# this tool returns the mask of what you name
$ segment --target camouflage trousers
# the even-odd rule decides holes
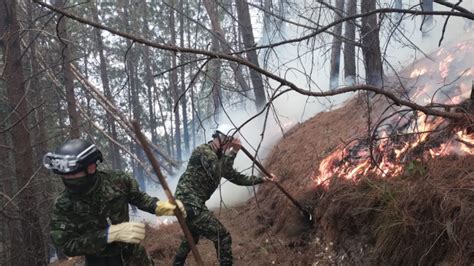
[[[216,249],[218,260],[219,258],[220,265],[232,265],[233,259],[231,246],[232,242],[230,234],[215,216],[205,207],[201,209],[197,208],[187,209],[188,217],[186,218],[186,222],[193,236],[195,243],[197,244],[201,236],[205,237],[213,242]],[[188,241],[184,239],[178,249],[173,265],[184,265],[186,259],[191,249]]]
[[[125,244],[120,253],[114,256],[86,256],[86,266],[140,266],[153,266],[154,264],[152,260],[148,255],[143,246],[139,245],[131,244]]]

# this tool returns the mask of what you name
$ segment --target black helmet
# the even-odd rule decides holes
[[[95,145],[85,140],[79,139],[73,139],[67,141],[62,145],[56,149],[54,153],[48,152],[43,158],[43,164],[47,169],[51,169],[55,173],[60,175],[69,174],[73,174],[85,170],[89,165],[98,161],[102,162],[103,160],[102,153],[97,149]]]

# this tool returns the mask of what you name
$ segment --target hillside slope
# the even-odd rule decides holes
[[[341,108],[330,112],[321,113],[292,129],[275,147],[266,164],[269,170],[282,178],[281,184],[299,200],[312,208],[313,215],[316,219],[314,227],[310,227],[286,197],[271,184],[262,185],[256,196],[241,207],[214,211],[233,236],[233,248],[236,265],[327,265],[335,263],[339,265],[422,264],[464,264],[474,261],[474,249],[472,242],[474,235],[474,156],[451,156],[428,160],[422,160],[399,176],[386,179],[371,175],[357,183],[342,179],[334,179],[326,189],[315,186],[311,177],[317,173],[320,162],[337,146],[363,134],[365,117],[364,107],[356,97]],[[178,226],[174,224],[162,228],[146,239],[147,247],[158,265],[169,265],[181,238]],[[217,263],[213,244],[208,241],[200,241],[199,248],[205,261]],[[376,98],[374,106],[375,110],[378,102],[384,100]],[[187,262],[194,265],[191,255]]]

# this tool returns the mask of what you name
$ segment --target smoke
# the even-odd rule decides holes
[[[263,162],[275,143],[280,139],[284,131],[291,127],[292,123],[286,120],[280,123],[274,119],[273,114],[265,120],[264,114],[246,123],[256,112],[252,105],[246,108],[242,108],[238,110],[229,110],[220,116],[220,124],[225,123],[233,125],[240,128],[239,135],[243,146],[253,153],[254,150],[258,148],[258,159]],[[209,208],[213,209],[232,206],[242,203],[252,197],[257,190],[259,186],[249,187],[236,185],[222,178],[221,185],[206,204]],[[249,175],[261,175],[257,169],[252,167],[252,161],[243,154],[243,152],[239,152],[234,163],[234,168],[242,173]]]
[[[474,25],[472,21],[466,18],[459,17],[433,16],[431,25],[421,27],[426,21],[423,16],[406,16],[398,29],[394,31],[396,36],[390,36],[386,34],[381,36],[381,50],[386,49],[385,56],[390,63],[397,71],[402,69],[408,65],[430,53],[435,51],[443,47],[448,47],[460,42],[473,39]],[[459,4],[459,6],[472,11],[474,10],[474,1],[467,1]],[[450,8],[434,3],[433,11],[451,11]],[[419,3],[419,1],[410,1],[404,3],[403,8],[409,8]],[[387,26],[390,27],[397,23],[396,19],[387,19]],[[386,69],[393,73],[392,69],[388,68]],[[385,5],[389,4],[388,1]],[[446,28],[444,29],[446,22]]]
[[[438,44],[442,37],[441,48],[473,38],[473,22],[468,19],[459,17],[433,16],[431,25],[420,30],[424,17],[396,13],[378,16],[381,26],[380,38],[382,55],[385,59],[384,66],[384,73],[388,76],[392,76],[404,68],[428,54],[440,48]],[[299,87],[309,91],[327,91],[329,87],[329,53],[333,36],[324,33],[303,42],[290,43],[272,48],[260,53],[262,61],[266,69],[292,82]],[[320,5],[316,1],[298,0],[291,4],[285,4],[285,18],[300,25],[283,22],[280,28],[281,32],[273,27],[264,27],[259,38],[263,45],[298,38],[309,33],[307,29],[299,25],[314,27],[313,21],[317,21],[324,25],[331,23],[333,18],[320,18],[318,12],[314,12],[316,6]],[[294,92],[290,92],[273,101],[279,113],[302,122],[320,112],[334,109],[354,94],[348,93],[328,98],[309,98]],[[343,53],[341,56],[339,80],[330,81],[341,86],[349,86],[365,82],[365,70],[360,49],[356,50],[358,76],[344,80],[344,68]],[[468,10],[474,10],[474,1],[464,1],[458,5]],[[403,8],[408,9],[419,4],[419,1],[403,1]],[[450,11],[450,8],[434,3],[434,11]],[[281,85],[277,82],[269,81],[270,94]],[[388,7],[393,5],[394,1],[380,1],[380,7]],[[356,30],[356,42],[361,38]],[[443,30],[446,21],[448,22],[443,33]],[[399,18],[404,19],[400,24]]]
[[[233,125],[240,129],[239,136],[242,142],[243,146],[253,153],[258,147],[258,159],[263,162],[275,143],[280,139],[285,131],[292,127],[295,123],[293,119],[282,117],[276,119],[277,115],[272,111],[265,122],[263,115],[252,120],[246,123],[256,112],[254,107],[250,105],[237,109],[224,108],[225,111],[219,115],[220,119],[218,121],[204,124],[204,128],[200,128],[198,136],[197,146],[211,140],[211,136],[219,124],[225,123]],[[221,184],[212,196],[206,203],[206,206],[211,209],[215,209],[230,207],[240,204],[246,201],[254,195],[258,189],[258,186],[239,186],[227,181],[224,176],[221,181]],[[139,210],[130,209],[132,220],[146,222],[153,226],[159,225],[165,223],[175,221],[174,217],[157,217]],[[261,175],[257,168],[253,168],[251,160],[245,156],[242,152],[239,152],[234,163],[234,168],[240,172],[249,175]],[[167,200],[165,192],[159,184],[147,179],[147,193],[152,196],[157,197],[161,200]],[[173,193],[175,191],[179,178],[186,169],[190,154],[188,154],[186,158],[182,158],[185,162],[175,175],[167,177],[167,183]]]
[[[302,122],[320,112],[334,109],[354,94],[348,93],[328,98],[309,97],[290,91],[273,100],[271,111],[265,120],[265,113],[241,127],[240,134],[243,145],[251,151],[259,147],[258,158],[263,162],[276,142],[282,137],[283,133],[298,123]],[[303,42],[285,44],[260,53],[261,64],[269,71],[292,82],[299,87],[311,91],[327,91],[329,86],[329,62],[326,55],[328,49],[327,40],[333,39],[331,35],[322,34],[316,38]],[[419,30],[422,20],[422,16],[406,17],[394,14],[391,21],[385,16],[381,39],[381,50],[390,66],[385,65],[386,75],[391,75],[438,48],[446,17],[435,16],[430,30],[423,33]],[[223,178],[220,186],[207,203],[208,208],[214,209],[243,203],[254,195],[259,186],[245,187],[234,185]],[[228,123],[239,127],[257,112],[250,102],[246,107],[238,109],[224,108],[225,112],[221,113],[217,122],[204,124],[199,130],[199,140],[196,141],[197,145],[207,142],[219,124]],[[473,25],[471,21],[457,17],[450,17],[443,38],[442,46],[472,38]],[[308,30],[294,24],[282,23],[280,29],[257,31],[256,37],[261,39],[259,44],[263,44],[301,37]],[[310,23],[311,15],[305,16],[296,13],[313,2],[301,0],[296,2],[296,8],[286,11],[287,18],[301,24]],[[233,167],[245,174],[259,174],[245,154],[239,153]],[[341,58],[340,86],[348,86],[363,82],[364,70],[362,60],[357,60],[358,76],[344,82],[342,73],[344,66]],[[147,193],[162,199],[166,197],[160,185],[147,180]],[[186,169],[186,161],[176,175],[168,177],[169,186],[174,192],[180,176]],[[154,224],[158,223],[156,217],[139,211],[137,215],[132,214],[133,219],[147,221]],[[280,91],[280,84],[271,80],[267,80],[267,95],[274,95]],[[389,39],[387,29],[401,17],[405,17],[399,28]],[[473,1],[462,2],[461,6],[469,10],[473,10]],[[404,9],[420,3],[417,1],[404,2]],[[449,10],[448,8],[435,4],[434,11]],[[308,9],[309,14],[317,15],[314,9]],[[390,1],[382,1],[382,5],[390,5]],[[318,40],[327,43],[321,45]],[[159,220],[173,219],[168,217]]]

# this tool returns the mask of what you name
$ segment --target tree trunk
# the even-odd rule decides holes
[[[402,0],[394,0],[394,8],[398,9],[402,8]]]
[[[288,17],[285,11],[287,5],[289,4],[287,0],[263,0],[262,2],[264,12],[263,19],[263,44],[268,44],[272,42],[282,41],[281,33],[283,30],[283,26],[284,20],[280,19]],[[277,16],[271,15],[276,14]]]
[[[132,119],[136,121],[141,121],[141,108],[139,100],[139,88],[138,83],[137,70],[135,64],[137,56],[135,52],[130,51],[129,53],[130,57],[127,61],[128,70],[130,81],[131,104],[132,112]],[[134,175],[138,182],[142,191],[146,192],[145,174],[142,168],[139,166],[134,168]],[[135,148],[135,152],[138,158],[141,160],[145,159],[144,153],[139,143],[134,143]]]
[[[58,23],[58,27],[59,37],[61,42],[62,60],[62,64],[64,80],[64,84],[66,91],[66,98],[70,123],[70,138],[80,138],[79,119],[79,114],[76,107],[76,99],[74,93],[74,83],[73,76],[70,64],[72,63],[72,52],[71,47],[68,43],[70,42],[69,35],[67,31],[66,22],[66,18],[62,17]],[[64,0],[55,0],[55,5],[59,8],[64,8],[66,1]]]
[[[236,0],[239,26],[241,30],[244,46],[247,50],[255,47],[255,43],[250,16],[247,0]],[[250,68],[250,74],[255,95],[256,106],[258,110],[266,104],[266,99],[265,92],[263,84],[263,80],[261,74],[254,70]],[[258,56],[257,55],[256,50],[252,50],[247,53],[247,59],[252,63],[257,66],[259,66]]]
[[[170,136],[167,129],[165,121],[166,121],[166,117],[164,113],[164,108],[162,103],[161,102],[161,98],[160,96],[161,94],[158,88],[156,86],[155,88],[155,92],[154,94],[156,103],[157,103],[160,114],[162,126],[163,126],[164,134],[166,145],[166,150],[168,155],[172,156],[172,150],[171,145]]]
[[[372,85],[378,87],[382,86],[383,78],[383,73],[379,37],[379,27],[377,23],[377,17],[375,14],[368,16],[362,17],[362,29],[361,27],[362,49],[366,73],[366,85]],[[376,0],[362,0],[361,5],[361,12],[365,13],[376,9]]]
[[[129,104],[131,111],[131,118],[141,124],[141,109],[139,99],[139,91],[137,69],[138,56],[131,41],[127,39],[127,47],[128,51],[125,64],[126,66],[126,72],[129,88]],[[131,25],[135,16],[132,12],[134,7],[138,2],[127,0],[122,0],[119,5],[122,22],[128,33],[132,32],[134,27]],[[144,170],[137,164],[133,163],[133,174],[139,185],[141,191],[146,191],[145,176]],[[139,143],[134,143],[132,139],[131,149],[141,161],[145,158],[143,151]]]
[[[173,102],[174,96],[172,95],[167,98],[169,98],[168,105],[168,111],[169,109],[171,113],[172,111],[172,115],[170,115],[170,134],[171,152],[172,152],[171,155],[173,158],[177,158],[176,153],[176,149],[174,148],[175,140],[174,120],[175,114],[173,111],[173,106],[174,106]],[[171,85],[168,89],[168,92],[171,94],[174,94],[174,91],[169,91],[170,90],[172,89]],[[171,73],[169,78],[171,84]],[[171,57],[170,60],[171,62]]]
[[[2,258],[0,258],[0,265],[13,265],[13,261],[12,257],[17,257],[14,252],[19,252],[23,248],[22,245],[21,238],[18,237],[22,231],[19,221],[6,216],[2,213],[0,216],[0,221],[2,225],[2,233],[4,234],[1,240],[1,244],[3,245],[3,251]],[[14,196],[14,180],[15,174],[12,161],[10,156],[14,149],[10,149],[11,145],[7,139],[7,134],[0,134],[0,153],[0,174],[0,192],[2,192],[10,198]],[[14,204],[8,204],[1,212],[7,213],[11,216],[15,217],[19,217],[19,210],[12,205]],[[0,197],[0,202],[1,206],[5,206],[7,199],[3,197]]]
[[[392,16],[395,23],[399,23],[398,22],[402,17],[402,13],[393,13]],[[394,0],[394,2],[393,7],[397,9],[401,9],[403,5],[402,4],[402,0]]]
[[[89,79],[89,64],[88,59],[90,52],[91,48],[92,48],[89,43],[84,45],[84,54],[82,55],[84,76],[88,81]],[[90,118],[93,118],[92,113],[93,111],[91,107],[91,95],[89,94],[85,94],[87,111],[86,111],[85,115]],[[82,126],[83,130],[87,132],[88,135],[92,135],[93,122],[92,119],[87,119],[85,123]],[[82,84],[78,85],[82,87]],[[87,122],[87,126],[86,128],[86,124]]]
[[[217,9],[217,5],[216,1],[210,0],[204,0],[204,5],[209,16],[211,23],[213,34],[214,32],[214,37],[218,38],[220,44],[220,48],[226,53],[230,54],[233,52],[230,44],[226,41],[224,32],[221,27]],[[250,92],[250,88],[245,80],[243,75],[242,70],[237,63],[233,62],[229,62],[230,66],[234,73],[234,77],[235,81],[240,87],[241,91],[247,96]]]
[[[174,106],[175,104],[179,105],[178,101],[181,93],[179,90],[178,83],[177,71],[176,67],[177,63],[176,54],[174,51],[171,55],[171,66],[172,70],[170,74],[170,89],[173,94],[173,103],[172,107],[174,112],[175,138],[176,152],[176,158],[178,161],[182,161],[181,138],[180,121],[179,106]],[[173,9],[170,13],[169,22],[171,38],[170,45],[175,46],[176,44],[176,40],[175,15]],[[170,6],[174,9],[175,7],[175,0],[170,0]]]
[[[196,130],[195,115],[194,94],[194,89],[195,83],[191,84],[190,85],[190,91],[191,113],[191,128],[192,148],[194,149],[196,146]],[[187,43],[188,47],[192,47],[191,42],[192,38],[191,27],[188,23],[187,28]],[[193,63],[189,65],[189,73],[193,73],[193,69],[197,69],[197,63]],[[189,1],[186,1],[186,9],[185,14],[189,14],[190,11],[189,6]]]
[[[274,1],[270,0],[263,0],[263,10],[265,11],[263,17],[263,22],[264,34],[265,36],[269,36],[274,30],[273,22],[277,20],[278,19],[273,19],[273,16],[270,14],[273,13],[272,2]],[[269,41],[268,39],[267,42]]]
[[[221,112],[222,104],[221,100],[222,100],[220,87],[221,81],[220,82],[221,62],[219,59],[213,59],[208,63],[206,73],[207,71],[207,80],[209,80],[213,101],[213,111],[215,118],[216,121],[219,121],[219,117]],[[216,28],[216,24],[218,24],[218,13],[217,6],[214,2],[208,1],[204,1],[204,4],[207,9],[209,9],[208,14],[210,14],[212,28]],[[214,34],[211,39],[211,45],[210,49],[214,52],[220,52],[220,45],[218,35]],[[206,81],[206,85],[208,84]]]
[[[110,84],[108,75],[108,71],[105,53],[104,51],[105,49],[102,38],[100,29],[94,28],[94,32],[97,48],[98,53],[99,55],[100,73],[101,80],[104,91],[105,96],[110,100],[110,102],[114,103],[110,87]],[[110,157],[112,164],[112,168],[118,170],[122,170],[122,164],[119,149],[112,141],[109,141],[108,144],[111,157]],[[112,115],[108,112],[106,112],[107,133],[115,140],[118,140],[118,136],[115,122]],[[98,3],[94,2],[92,5],[92,14],[96,22],[99,22],[99,16],[97,8]]]
[[[18,195],[18,205],[21,212],[21,225],[22,231],[18,236],[20,243],[13,241],[12,244],[19,245],[12,247],[11,263],[17,265],[46,265],[46,255],[42,233],[42,229],[39,220],[35,187],[33,166],[32,149],[28,124],[27,109],[27,103],[24,96],[26,92],[21,59],[22,54],[21,49],[21,32],[16,15],[16,1],[10,0],[6,0],[0,6],[0,35],[2,38],[3,59],[5,68],[3,74],[7,91],[7,97],[12,114],[10,117],[12,141],[14,154],[15,174],[18,188],[23,190],[17,191]]]
[[[329,87],[332,91],[338,87],[339,83],[340,62],[341,46],[342,44],[340,36],[342,35],[342,23],[340,23],[334,27],[334,34],[338,36],[333,36],[333,40],[331,52],[330,73],[330,85]],[[336,6],[337,12],[335,12],[335,16],[334,20],[336,21],[341,19],[344,12],[344,0],[336,0]]]
[[[429,37],[430,30],[433,28],[433,16],[431,15],[425,15],[427,16],[423,16],[423,20],[421,29],[423,38]],[[421,2],[421,6],[423,11],[433,11],[433,0],[422,0]]]
[[[38,73],[41,71],[38,63],[35,37],[37,33],[33,30],[30,30],[28,34],[28,40],[30,44],[29,48],[30,76],[30,81],[28,90],[33,92],[30,98],[30,101],[35,109],[33,120],[33,124],[34,126],[32,131],[33,135],[33,143],[37,143],[34,158],[41,158],[48,151],[47,139],[47,135],[45,127],[44,114],[45,109],[43,105],[47,100],[44,96],[44,91],[43,84],[41,84]],[[27,6],[28,18],[29,16],[28,23],[30,29],[36,29],[33,19],[34,17],[32,4],[28,4]],[[42,167],[40,171],[43,177],[44,176],[49,174],[46,168]],[[42,160],[36,160],[35,166],[42,166]]]
[[[183,131],[183,137],[185,152],[188,155],[190,151],[189,141],[190,143],[189,136],[188,126],[187,103],[187,98],[185,92],[186,88],[185,77],[185,69],[184,62],[185,64],[184,56],[180,56],[180,64],[183,66],[180,68],[181,88],[181,93],[183,94],[181,100],[182,117]],[[184,24],[184,16],[181,12],[180,17],[180,46],[184,48],[184,33],[185,29]],[[184,11],[184,7],[183,2],[185,0],[180,0],[179,7],[180,10]]]
[[[46,128],[45,111],[46,102],[49,102],[47,97],[45,97],[45,87],[38,75],[41,71],[37,55],[36,42],[35,38],[37,35],[36,27],[34,18],[38,15],[34,13],[33,4],[28,2],[26,7],[28,14],[28,26],[30,30],[28,31],[29,53],[29,64],[30,68],[29,75],[28,91],[32,92],[29,98],[31,103],[35,109],[34,114],[31,120],[34,126],[31,131],[32,135],[33,151],[34,162],[33,166],[40,169],[37,174],[38,185],[36,189],[43,192],[39,194],[37,199],[45,206],[51,206],[54,202],[54,190],[53,181],[48,170],[42,164],[43,155],[47,153],[48,149],[48,136]],[[49,233],[49,227],[51,216],[51,212],[49,208],[39,208],[38,213],[43,230],[46,252],[53,250],[53,245]]]
[[[147,87],[148,109],[150,117],[149,116],[150,122],[151,140],[154,144],[158,142],[158,138],[156,128],[157,130],[157,121],[155,111],[153,98],[154,98],[153,92],[156,90],[154,82],[154,78],[151,69],[150,49],[146,45],[143,49],[143,56],[145,72],[145,83]]]
[[[157,124],[153,98],[154,98],[153,94],[156,89],[154,79],[152,72],[150,50],[148,46],[143,46],[143,55],[145,75],[145,83],[147,87],[148,109],[150,122],[151,140],[154,144],[158,142],[157,131],[156,132]],[[152,34],[150,32],[148,28],[148,13],[147,11],[148,7],[146,2],[142,2],[143,8],[143,33],[146,38],[152,38]]]
[[[222,100],[221,87],[220,89],[221,81],[221,61],[217,59],[213,59],[208,65],[207,72],[209,73],[208,78],[212,84],[211,86],[213,101],[213,112],[215,116],[215,120],[219,121],[219,117],[221,116],[221,112],[223,105]],[[211,51],[216,52],[220,51],[219,44],[217,37],[213,37],[211,43]]]
[[[355,20],[345,21],[345,29],[344,36],[346,40],[344,43],[344,82],[346,86],[350,86],[356,84],[356,75],[355,52],[355,45],[351,42],[355,42]],[[346,16],[351,16],[357,14],[357,0],[347,0],[346,6],[345,11],[346,9]]]

